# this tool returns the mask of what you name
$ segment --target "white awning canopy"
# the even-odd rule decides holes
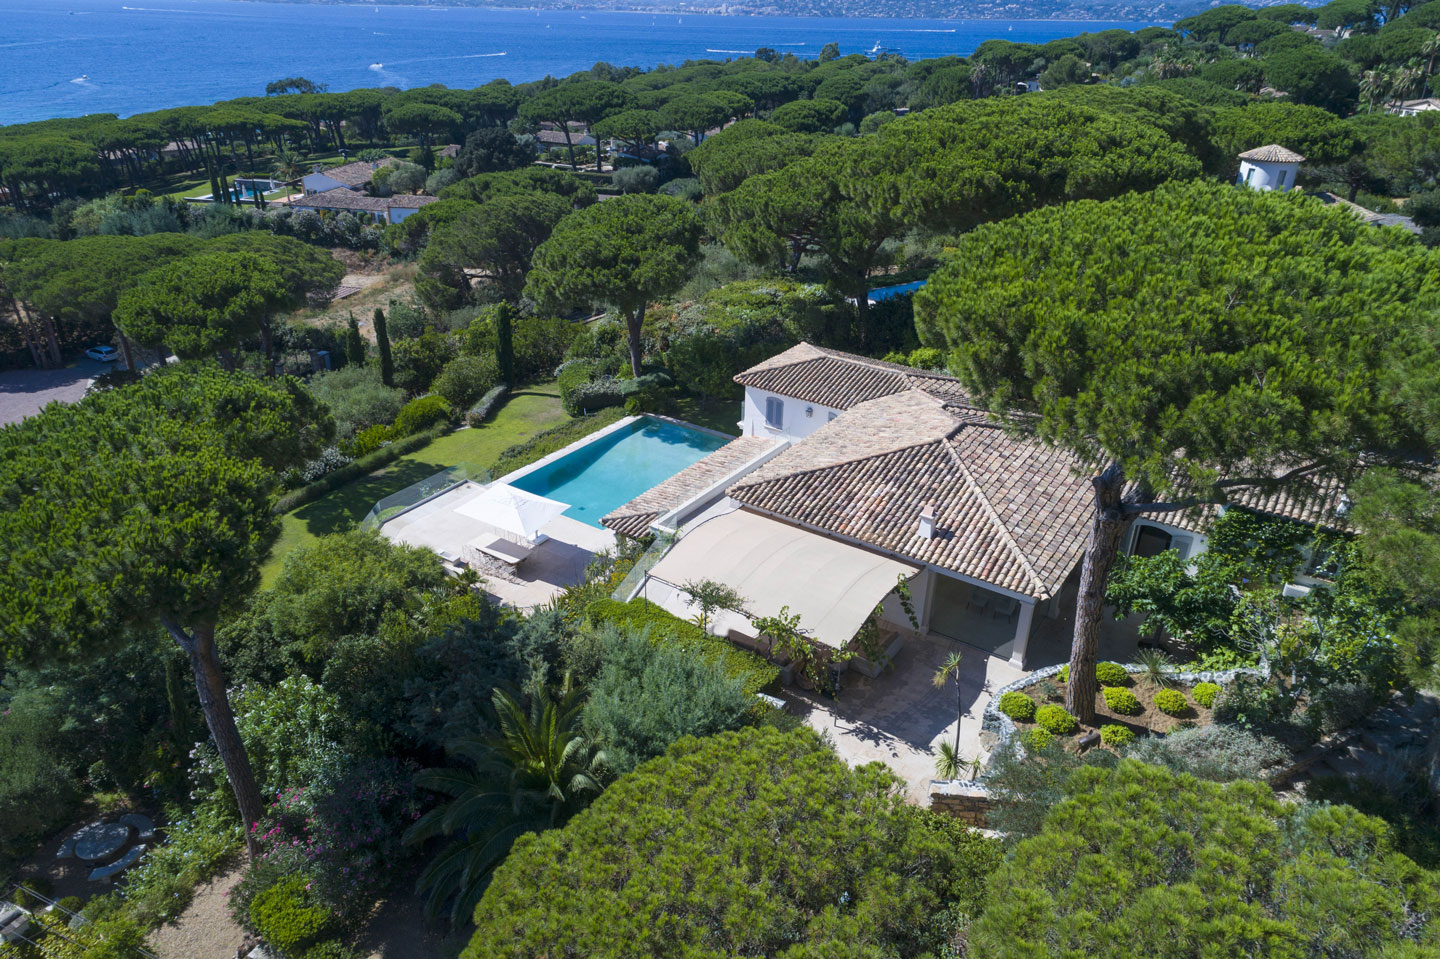
[[[837,650],[847,645],[876,606],[894,589],[900,576],[912,577],[920,567],[739,509],[704,522],[686,533],[648,575],[678,588],[684,583],[707,579],[726,584],[744,596],[752,616],[774,616],[785,606],[800,617],[800,627],[809,638]]]
[[[455,508],[455,512],[478,521],[495,530],[502,535],[520,542],[534,544],[544,526],[561,515],[569,508],[568,504],[534,494],[503,484],[491,486],[473,498]]]

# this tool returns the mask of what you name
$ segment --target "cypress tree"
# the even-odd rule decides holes
[[[514,386],[514,367],[513,326],[511,308],[508,302],[502,301],[496,307],[494,315],[497,339],[496,350],[497,363],[501,382],[509,386]]]
[[[381,377],[383,384],[388,387],[393,387],[393,363],[387,329],[386,320],[383,309],[376,307],[374,314],[373,322],[380,365]]]
[[[354,316],[353,311],[349,313],[348,328],[346,339],[346,350],[347,362],[359,366],[363,366],[366,359],[366,352],[364,343],[358,326],[358,322]]]

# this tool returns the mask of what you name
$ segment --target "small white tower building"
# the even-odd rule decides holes
[[[1300,163],[1306,158],[1275,143],[1247,151],[1238,155],[1241,162],[1236,182],[1257,190],[1285,192],[1294,187]]]

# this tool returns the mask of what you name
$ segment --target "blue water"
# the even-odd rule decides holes
[[[0,124],[105,112],[125,114],[262,94],[267,82],[299,74],[339,91],[363,87],[445,85],[466,89],[500,77],[519,82],[582,71],[599,61],[650,68],[660,64],[748,55],[761,45],[811,58],[831,40],[846,54],[886,48],[912,59],[967,54],[989,37],[1034,43],[1109,28],[1136,29],[1149,24],[1132,22],[862,19],[739,17],[562,10],[532,11],[442,7],[264,3],[235,0],[0,0]]]
[[[870,290],[869,299],[873,302],[879,302],[893,297],[912,293],[925,285],[927,280],[918,281]]]
[[[510,483],[514,487],[570,504],[565,515],[600,529],[600,518],[726,444],[727,438],[650,417],[642,418]]]

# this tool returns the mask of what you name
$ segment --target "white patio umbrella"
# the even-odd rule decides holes
[[[490,487],[475,497],[455,508],[457,513],[478,521],[519,542],[534,545],[542,528],[569,509],[569,504],[533,494],[508,485],[498,484]]]

